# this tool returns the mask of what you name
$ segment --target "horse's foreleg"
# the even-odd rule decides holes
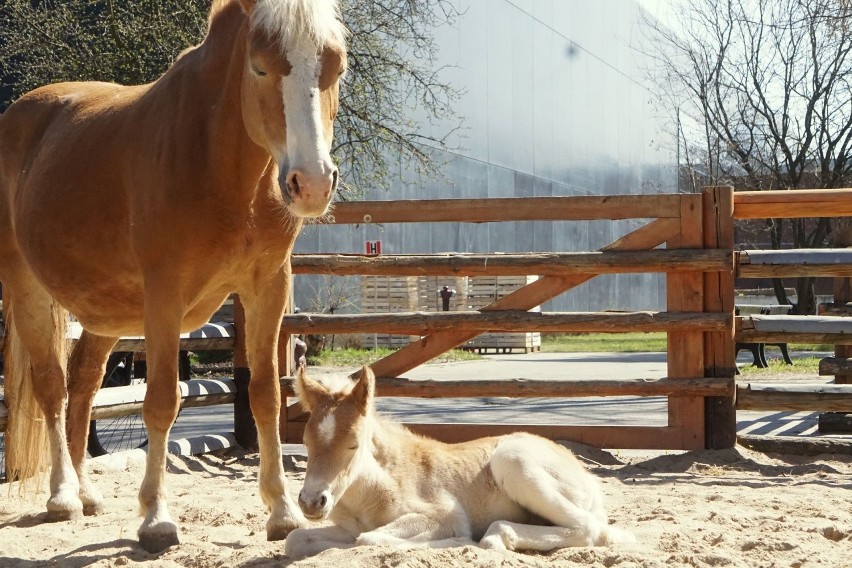
[[[287,557],[292,560],[314,555],[331,548],[348,548],[355,545],[355,536],[337,525],[323,527],[309,528],[298,528],[289,533],[286,539],[285,550]]]
[[[168,511],[165,477],[168,435],[179,410],[178,368],[179,339],[182,314],[182,307],[170,301],[174,294],[157,294],[154,290],[168,290],[172,287],[153,287],[146,281],[145,312],[145,340],[147,364],[147,388],[143,408],[143,417],[148,437],[146,469],[139,495],[140,506],[144,519],[138,531],[140,545],[149,552],[156,552],[179,543],[178,528]]]
[[[86,458],[87,441],[93,400],[102,380],[108,355],[117,342],[117,338],[97,336],[84,330],[80,338],[75,345],[68,364],[68,388],[69,394],[67,416],[67,434],[69,451],[80,482],[79,496],[82,501],[84,513],[89,515],[101,512],[103,497],[88,477]]]
[[[261,497],[271,514],[267,524],[267,540],[282,540],[292,530],[306,524],[304,517],[287,492],[286,478],[283,470],[279,431],[279,415],[281,404],[277,355],[277,345],[282,316],[289,293],[290,275],[288,270],[283,269],[269,280],[254,284],[239,294],[246,311],[246,344],[251,376],[249,387],[250,406],[257,427],[260,458],[259,480]]]

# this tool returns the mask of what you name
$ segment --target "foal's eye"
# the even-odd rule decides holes
[[[348,450],[353,451],[358,449],[359,447],[359,445],[357,444],[354,445],[349,447]]]
[[[265,77],[268,73],[254,66],[251,66],[251,70],[256,76],[261,77]]]

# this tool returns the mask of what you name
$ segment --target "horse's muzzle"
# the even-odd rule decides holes
[[[309,173],[295,167],[289,170],[283,184],[281,184],[284,200],[294,214],[300,217],[318,217],[324,215],[337,189],[339,174],[337,167],[333,167],[329,171],[321,173]]]

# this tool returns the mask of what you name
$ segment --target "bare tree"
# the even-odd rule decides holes
[[[668,27],[649,17],[645,23],[651,32],[648,41],[657,66],[650,71],[665,106],[676,112],[679,152],[687,171],[681,178],[694,191],[701,185],[729,184],[745,190],[846,187],[852,179],[852,32],[852,7],[839,0],[684,0],[675,4],[676,18]],[[826,247],[833,220],[770,219],[764,228],[773,249]],[[797,301],[795,313],[814,313],[813,278],[798,278],[796,283]],[[774,290],[780,303],[790,303],[782,279],[775,279]]]
[[[334,152],[341,166],[344,188],[351,196],[367,188],[386,187],[398,176],[402,164],[430,177],[439,176],[440,163],[434,162],[432,149],[448,150],[449,135],[460,127],[453,108],[459,92],[442,79],[442,70],[437,64],[438,49],[432,33],[440,25],[452,25],[458,15],[450,0],[341,0],[342,15],[351,33],[349,41],[349,69],[342,88]],[[40,85],[69,80],[98,80],[138,85],[156,79],[184,48],[199,43],[206,29],[210,0],[137,0],[125,3],[112,0],[5,0],[0,3],[0,78],[11,91],[0,103],[1,111],[16,97]],[[414,118],[416,110],[425,120],[447,125],[441,135],[428,135]]]

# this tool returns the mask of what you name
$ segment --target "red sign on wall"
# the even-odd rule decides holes
[[[374,241],[365,241],[365,251],[367,255],[380,255],[382,251],[381,250],[381,240]]]

